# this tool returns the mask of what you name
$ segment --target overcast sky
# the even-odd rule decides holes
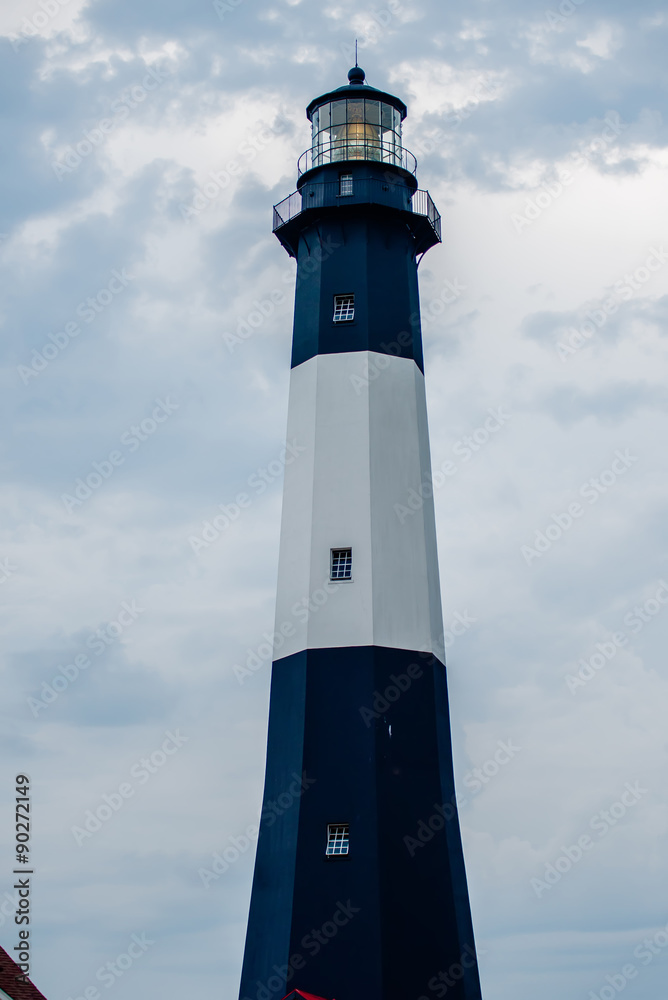
[[[419,267],[433,466],[452,469],[435,497],[445,626],[466,620],[447,648],[456,769],[469,884],[485,1000],[606,1000],[616,988],[631,1000],[658,1000],[668,977],[666,746],[668,603],[666,476],[668,265],[665,98],[668,15],[659,1],[567,0],[550,8],[520,0],[333,2],[310,0],[68,0],[1,0],[0,72],[3,90],[0,224],[3,442],[0,594],[3,604],[1,895],[12,887],[14,776],[32,776],[33,976],[49,1000],[74,1000],[92,986],[117,1000],[237,997],[255,845],[214,879],[202,874],[258,817],[262,788],[270,671],[262,647],[273,627],[295,266],[271,234],[271,206],[295,189],[297,156],[310,144],[304,108],[313,97],[345,82],[356,34],[368,81],[406,100],[405,143],[419,158],[419,179],[443,214],[444,240]],[[128,951],[134,935],[145,942],[120,979],[97,971]],[[0,943],[9,950],[17,943],[12,918],[0,917]],[[85,830],[107,797],[99,830]],[[231,506],[240,492],[252,499],[243,511]]]

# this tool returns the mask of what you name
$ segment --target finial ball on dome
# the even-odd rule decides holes
[[[348,73],[348,77],[350,84],[363,84],[365,81],[365,73],[363,69],[358,66],[354,66]]]

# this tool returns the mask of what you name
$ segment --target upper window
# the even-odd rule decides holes
[[[331,549],[331,580],[352,580],[352,548],[346,548],[344,549]]]
[[[357,96],[325,103],[312,113],[312,166],[318,166],[324,163],[369,160],[402,166],[401,113],[389,104]]]
[[[339,196],[349,196],[353,195],[353,174],[341,174],[339,178]]]
[[[344,855],[349,853],[349,824],[329,824],[326,853],[327,856],[337,856]]]
[[[334,310],[333,321],[336,322],[350,321],[354,319],[354,294],[343,294],[334,296]]]

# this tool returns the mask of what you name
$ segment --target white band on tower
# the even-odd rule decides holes
[[[286,466],[279,566],[276,630],[291,633],[280,651],[281,658],[303,649],[371,645],[431,652],[444,660],[442,617],[431,479],[424,378],[414,361],[371,351],[315,356],[292,370],[287,437],[298,453],[293,462]],[[330,582],[331,549],[352,548],[352,581],[339,583]]]

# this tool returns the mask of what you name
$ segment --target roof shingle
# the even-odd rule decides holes
[[[20,968],[4,949],[0,946],[0,989],[13,1000],[47,1000],[32,982],[23,980],[23,974]]]

